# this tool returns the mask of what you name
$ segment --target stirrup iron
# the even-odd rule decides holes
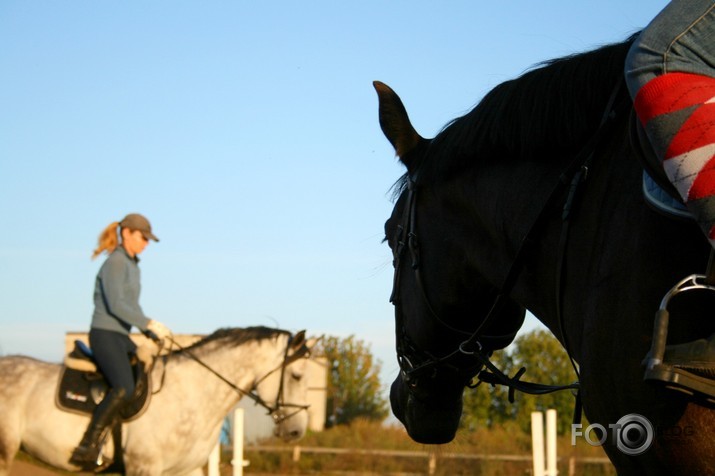
[[[644,362],[646,367],[644,381],[654,381],[664,384],[667,388],[703,398],[715,404],[715,379],[700,375],[688,369],[686,365],[680,365],[664,362],[664,356],[666,348],[669,320],[668,306],[672,298],[679,294],[691,291],[702,290],[715,293],[715,281],[713,277],[713,253],[708,266],[708,275],[691,275],[678,282],[663,298],[655,317],[653,337],[650,351]]]

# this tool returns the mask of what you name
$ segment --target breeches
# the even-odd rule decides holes
[[[136,346],[127,335],[111,331],[99,329],[91,329],[89,334],[90,346],[93,352],[95,360],[110,386],[115,389],[124,388],[127,400],[134,394],[135,382],[130,360],[130,355],[135,353]]]

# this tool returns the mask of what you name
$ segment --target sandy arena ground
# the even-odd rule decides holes
[[[78,476],[95,476],[95,473],[89,472],[81,472],[75,473],[63,472],[58,470],[56,471],[50,468],[21,459],[20,460],[16,459],[13,463],[11,470],[8,476],[49,476],[68,475],[70,474]]]
[[[9,476],[56,476],[60,473],[40,467],[24,461],[19,461],[15,460],[13,463]]]

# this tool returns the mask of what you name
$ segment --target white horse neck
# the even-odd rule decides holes
[[[237,345],[224,339],[219,339],[171,356],[167,364],[165,380],[168,391],[175,386],[183,395],[192,394],[206,405],[211,400],[227,413],[243,396],[242,392],[236,390],[233,386],[246,392],[252,391],[255,383],[280,367],[284,357],[288,339],[288,334],[278,334],[272,337],[250,340]],[[172,380],[177,383],[171,385]],[[155,379],[161,376],[155,375]]]

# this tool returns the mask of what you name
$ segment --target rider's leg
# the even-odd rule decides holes
[[[626,80],[638,116],[658,157],[662,160],[665,173],[674,185],[711,244],[715,248],[715,40],[715,0],[672,0],[641,33],[632,46],[626,60],[625,70]],[[708,339],[667,347],[663,361],[669,366],[696,371],[700,375],[710,375],[709,369],[715,367],[715,334]],[[653,377],[660,381],[667,378]]]
[[[122,388],[117,389],[111,388],[105,397],[95,409],[93,413],[91,421],[80,443],[71,456],[70,462],[83,467],[96,465],[97,460],[100,452],[105,434],[105,430],[110,427],[119,412],[126,404],[126,391]]]
[[[656,152],[662,161],[666,174],[678,191],[713,246],[715,246],[715,137],[715,36],[715,0],[674,0],[646,27],[636,40],[627,56],[625,69],[627,84],[634,101],[636,112]]]
[[[129,357],[131,355],[136,354],[137,346],[133,343],[128,335],[100,329],[91,329],[89,335],[90,345],[92,349],[94,358],[111,388],[124,388],[126,395],[129,400],[133,395],[135,387],[134,376]]]
[[[107,428],[111,426],[120,411],[132,398],[135,386],[134,378],[128,354],[133,351],[135,347],[128,336],[109,331],[92,329],[90,333],[90,341],[95,360],[110,386],[110,390],[94,411],[89,425],[80,443],[73,453],[70,461],[81,466],[91,466],[96,463]]]

